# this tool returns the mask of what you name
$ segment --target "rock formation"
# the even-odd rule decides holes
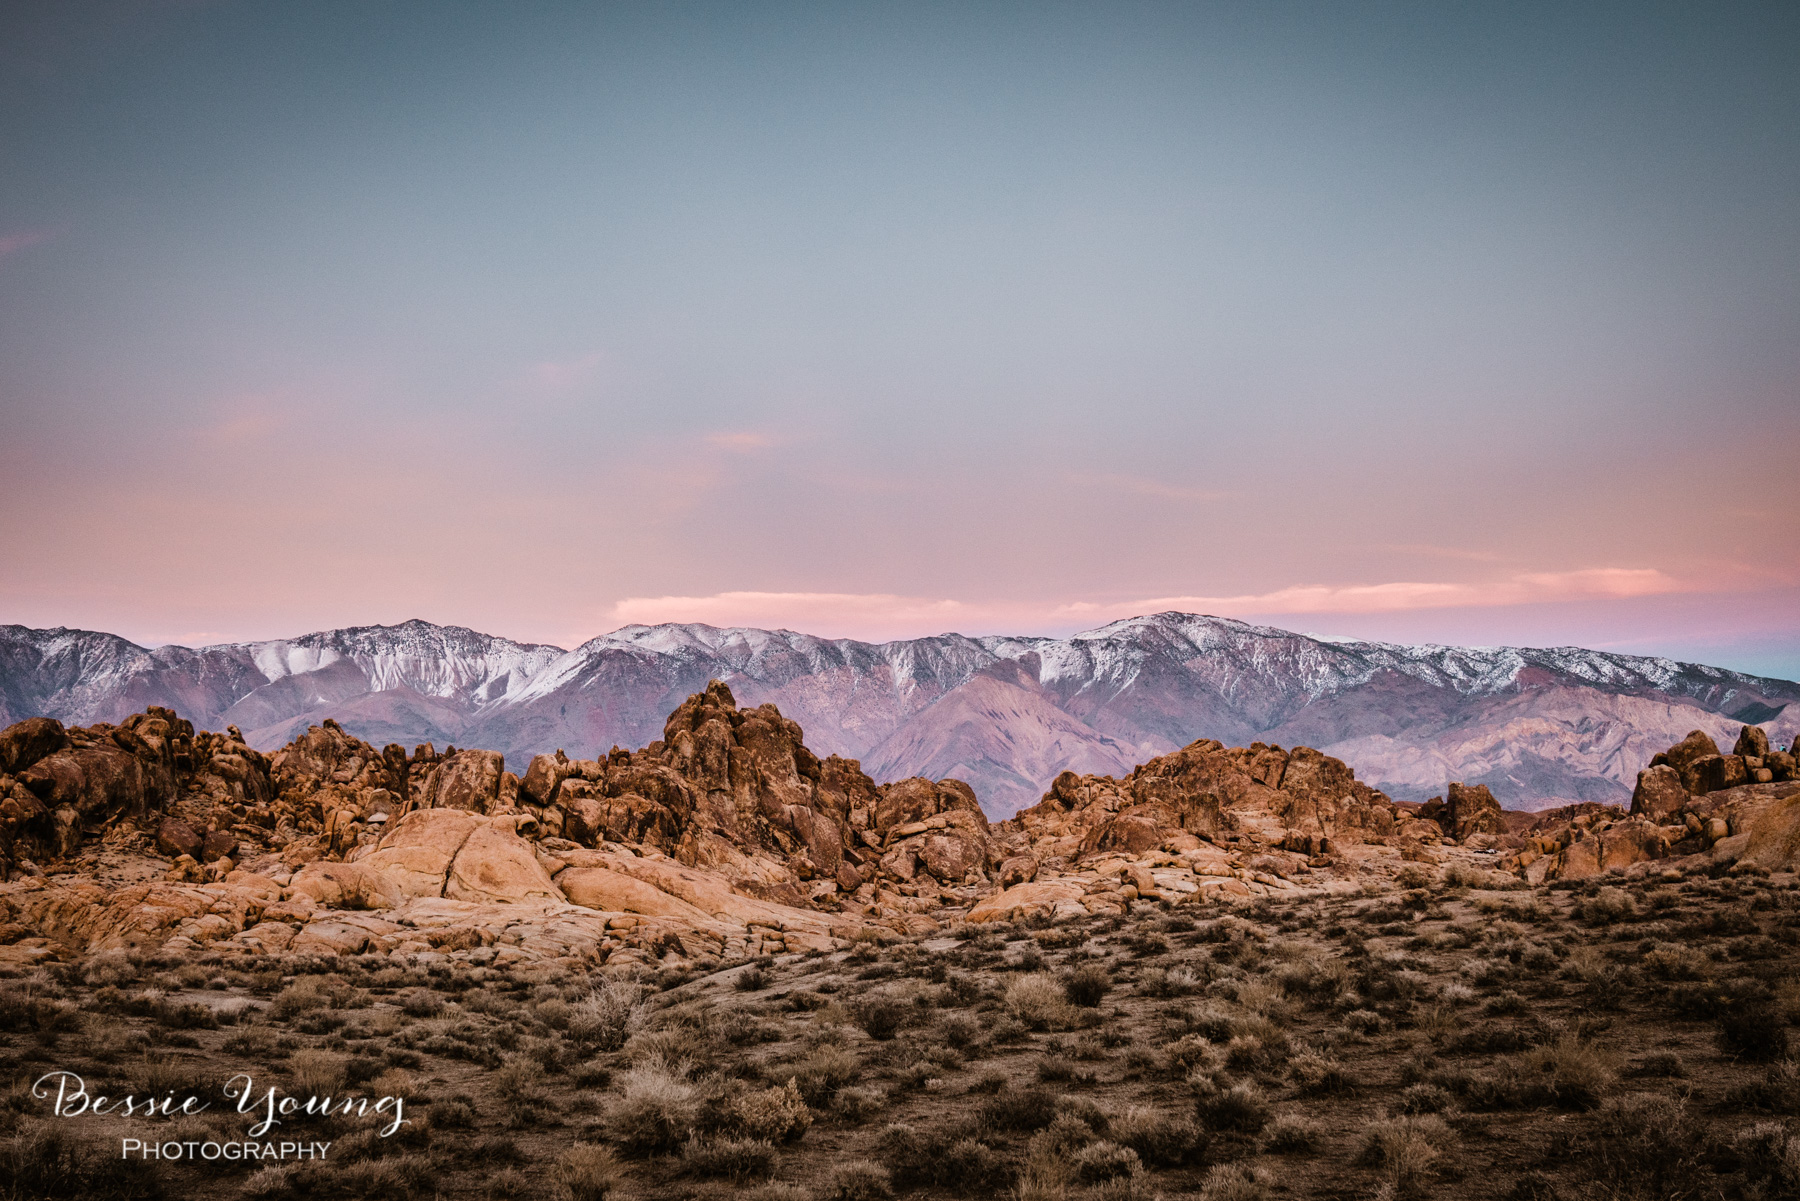
[[[1591,802],[1536,816],[1503,811],[1486,786],[1456,783],[1424,805],[1396,804],[1337,759],[1312,748],[1199,740],[1120,775],[1062,773],[1036,806],[991,825],[967,782],[916,777],[878,786],[854,759],[813,754],[798,725],[769,704],[746,708],[720,680],[682,701],[649,746],[583,759],[538,754],[518,777],[497,751],[369,745],[329,718],[268,756],[248,746],[238,728],[206,733],[162,707],[88,728],[31,718],[0,733],[0,964],[113,948],[206,946],[227,953],[458,955],[487,964],[548,957],[583,964],[739,957],[935,930],[945,923],[1126,912],[1134,905],[1361,886],[1361,879],[1455,860],[1536,881],[1587,876],[1686,855],[1790,867],[1800,855],[1800,786],[1791,757],[1748,726],[1728,757],[1701,731],[1681,740],[1641,773],[1632,812]]]
[[[1578,878],[1666,859],[1705,855],[1715,861],[1756,863],[1767,868],[1791,867],[1800,861],[1800,788],[1793,753],[1771,749],[1766,731],[1748,724],[1741,729],[1731,755],[1721,755],[1713,738],[1698,729],[1651,759],[1650,765],[1639,772],[1629,812],[1610,806],[1575,807],[1577,811],[1559,811],[1523,833],[1523,844],[1502,863],[1529,881]]]

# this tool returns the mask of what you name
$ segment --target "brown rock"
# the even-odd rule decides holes
[[[1460,842],[1477,833],[1498,834],[1504,832],[1504,822],[1500,805],[1485,785],[1468,786],[1454,782],[1448,785],[1443,818],[1440,823],[1449,836]]]
[[[1699,730],[1694,730],[1663,754],[1664,761],[1679,773],[1684,787],[1691,794],[1698,795],[1705,792],[1695,766],[1699,760],[1719,755],[1719,749],[1710,736]]]
[[[583,867],[571,866],[556,874],[555,883],[570,903],[598,910],[633,913],[681,919],[700,926],[711,925],[712,916],[688,902],[663,891],[650,883],[604,867]]]
[[[419,807],[463,809],[485,814],[493,812],[498,802],[505,760],[499,752],[465,749],[448,755],[427,773]]]
[[[1162,828],[1153,817],[1145,815],[1127,815],[1110,820],[1092,829],[1080,845],[1080,854],[1086,855],[1104,851],[1121,851],[1132,854],[1139,854],[1155,849],[1164,839]]]
[[[1758,726],[1744,725],[1741,730],[1733,749],[1733,754],[1741,757],[1767,758],[1771,749],[1767,733]]]
[[[577,770],[560,750],[554,755],[540,754],[533,757],[524,776],[519,783],[521,798],[532,804],[543,806],[553,803],[560,784]]]
[[[0,774],[18,775],[43,758],[69,747],[70,741],[61,723],[46,717],[32,717],[0,730]]]
[[[163,854],[171,858],[178,858],[184,854],[200,861],[203,847],[203,838],[190,824],[177,818],[170,817],[164,819],[159,825],[156,838],[157,849]]]
[[[443,896],[450,899],[479,902],[510,903],[532,900],[564,900],[563,895],[535,856],[529,843],[519,837],[504,818],[477,825],[456,853],[443,888]]]
[[[221,858],[235,856],[239,848],[239,839],[227,831],[214,830],[207,833],[202,841],[202,853],[198,856],[203,862],[212,863]]]
[[[998,882],[1003,889],[1018,884],[1031,882],[1036,878],[1039,868],[1038,860],[1030,855],[1019,855],[1008,858],[1001,863],[998,873]]]
[[[382,837],[375,851],[358,861],[368,867],[386,873],[407,896],[442,897],[453,860],[483,819],[465,811],[452,809],[426,809],[409,812]]]
[[[404,903],[408,896],[390,877],[365,863],[346,863],[320,861],[306,864],[294,877],[290,887],[292,893],[310,897],[324,908],[344,910],[375,910],[395,908]]]
[[[1737,755],[1711,756],[1695,760],[1691,766],[1699,784],[1698,793],[1709,793],[1739,786],[1750,781],[1743,756]]]
[[[1689,794],[1682,784],[1679,772],[1671,766],[1660,765],[1651,767],[1639,772],[1630,810],[1632,814],[1661,819],[1677,813],[1688,803]]]
[[[1771,770],[1773,779],[1778,782],[1796,779],[1796,761],[1794,755],[1788,752],[1772,750],[1765,757],[1765,765]]]

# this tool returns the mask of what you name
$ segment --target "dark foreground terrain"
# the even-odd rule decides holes
[[[668,1198],[746,1196],[771,1201],[862,1201],[884,1197],[1176,1198],[1768,1199],[1800,1196],[1800,1063],[1791,1047],[1800,1010],[1800,882],[1751,869],[1486,892],[1414,864],[1401,878],[1412,890],[1226,904],[1138,905],[1130,917],[963,927],[929,939],[745,962],[707,975],[675,965],[632,976],[358,957],[178,958],[102,955],[0,979],[0,1197]],[[330,1141],[325,1160],[274,1164],[121,1160],[121,1141],[240,1142],[256,1115],[236,1113],[219,1088],[244,1072],[289,1094],[405,1098],[408,1125],[382,1139],[377,1117],[292,1118],[259,1141]],[[79,1074],[91,1093],[202,1097],[210,1110],[178,1118],[55,1117],[30,1085],[53,1071]]]

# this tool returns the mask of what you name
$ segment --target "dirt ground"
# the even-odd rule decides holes
[[[1130,917],[959,928],[950,936],[739,964],[703,976],[673,964],[636,977],[355,958],[170,959],[112,954],[0,979],[0,1197],[664,1198],[748,1196],[766,1201],[876,1201],[883,1197],[1174,1198],[1768,1199],[1800,1196],[1800,883],[1787,874],[1676,874],[1505,892],[1451,888],[1416,867],[1405,890],[1224,905],[1138,905]],[[121,1160],[121,1142],[242,1142],[257,1113],[239,1114],[219,1090],[238,1073],[297,1097],[403,1098],[406,1126],[382,1138],[383,1115],[293,1116],[255,1142],[330,1142],[323,1161]],[[52,1116],[54,1073],[78,1074],[91,1094],[202,1098],[211,1108],[191,1116]]]

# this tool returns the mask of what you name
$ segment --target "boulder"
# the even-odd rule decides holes
[[[1684,786],[1690,794],[1698,795],[1704,792],[1696,767],[1697,761],[1720,755],[1717,745],[1704,731],[1693,730],[1682,741],[1672,746],[1658,758],[1678,772]],[[1652,766],[1656,765],[1657,759],[1652,759]]]
[[[1448,787],[1444,808],[1440,823],[1446,834],[1460,842],[1476,834],[1499,834],[1504,832],[1504,821],[1500,805],[1485,785],[1469,786],[1452,781]]]
[[[188,823],[177,818],[168,817],[159,824],[155,842],[159,852],[171,858],[187,855],[199,861],[210,861],[202,859],[204,837]]]
[[[464,749],[448,755],[427,773],[419,807],[461,809],[487,814],[497,807],[504,768],[504,756],[494,751]]]
[[[563,895],[536,857],[530,844],[518,836],[512,823],[504,818],[477,824],[457,851],[444,884],[442,895],[449,899],[478,902],[511,903],[533,900],[563,901]]]
[[[1733,755],[1758,758],[1767,758],[1771,749],[1767,733],[1758,726],[1744,725],[1741,730],[1733,749]]]
[[[570,903],[597,910],[632,913],[679,919],[699,925],[711,925],[711,916],[697,907],[646,882],[605,867],[587,867],[571,866],[557,873],[554,882]]]
[[[207,863],[212,863],[221,858],[236,856],[239,848],[239,839],[228,831],[212,830],[205,835],[202,841],[202,853],[196,857]]]
[[[1678,771],[1665,763],[1639,771],[1630,809],[1631,814],[1658,819],[1665,818],[1678,812],[1688,803],[1689,793],[1683,786]]]
[[[320,861],[306,864],[294,877],[289,887],[292,893],[310,897],[323,908],[339,910],[374,910],[395,908],[406,902],[407,896],[389,876],[363,862],[346,863]]]
[[[420,809],[408,813],[381,838],[375,851],[357,861],[372,869],[385,873],[404,894],[417,897],[437,897],[443,895],[452,864],[468,839],[483,822],[475,815],[457,809]]]
[[[45,757],[69,747],[70,741],[61,723],[46,717],[32,717],[0,730],[0,774],[18,775]]]
[[[1773,871],[1793,871],[1800,868],[1800,789],[1756,806],[1739,819],[1743,843],[1737,850],[1737,860]]]
[[[534,756],[519,784],[521,799],[527,803],[543,806],[552,804],[563,781],[576,773],[576,766],[559,750],[555,755],[541,754]]]
[[[1038,860],[1030,855],[1019,855],[1007,858],[1000,865],[998,872],[998,882],[1003,889],[1019,884],[1031,882],[1036,878],[1039,868]]]
[[[1710,793],[1740,786],[1751,781],[1744,756],[1734,754],[1722,756],[1709,756],[1694,761],[1691,766],[1699,785],[1696,791],[1700,793]]]
[[[971,923],[1010,921],[1034,917],[1059,916],[1059,907],[1072,906],[1084,915],[1086,911],[1080,908],[1080,902],[1085,890],[1082,882],[1074,877],[1017,884],[986,898],[975,905],[965,917]],[[1062,912],[1074,912],[1065,908]]]

